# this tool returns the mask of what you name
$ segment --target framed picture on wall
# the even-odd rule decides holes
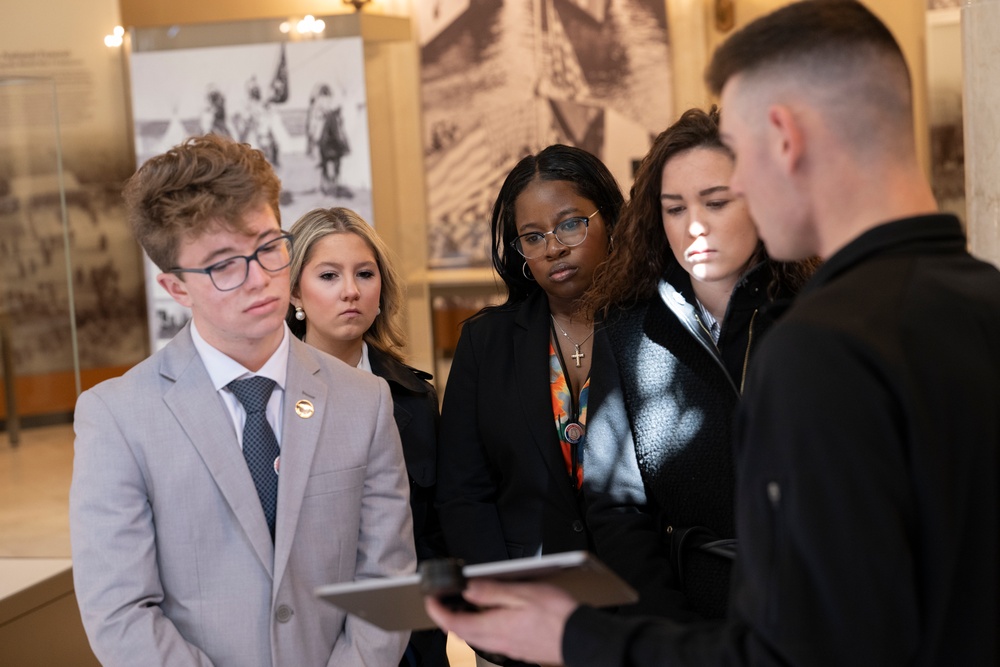
[[[132,108],[135,148],[139,164],[195,135],[211,133],[228,136],[262,150],[283,183],[280,204],[282,224],[286,229],[305,212],[317,207],[347,206],[373,224],[371,164],[363,44],[361,36],[324,38],[321,32],[293,40],[277,20],[136,30],[130,59]],[[184,324],[188,315],[154,281],[158,269],[147,259],[147,289],[152,347],[159,350]]]

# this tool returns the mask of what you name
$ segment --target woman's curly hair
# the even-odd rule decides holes
[[[695,148],[706,148],[730,154],[719,134],[719,109],[714,104],[709,111],[693,108],[685,111],[677,121],[657,136],[638,169],[630,193],[630,200],[622,211],[615,233],[614,242],[615,247],[610,259],[598,268],[592,285],[583,298],[583,308],[589,314],[603,318],[612,307],[628,307],[653,295],[661,278],[676,260],[669,246],[662,224],[661,186],[663,168],[671,158]],[[814,260],[790,263],[772,262],[773,282],[768,288],[771,296],[786,287],[796,291],[811,275],[818,263]],[[769,259],[762,243],[758,243],[757,249],[748,262],[747,268]]]

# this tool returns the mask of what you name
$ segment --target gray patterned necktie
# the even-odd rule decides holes
[[[256,487],[273,542],[275,535],[278,475],[274,464],[280,452],[274,432],[266,418],[266,407],[276,382],[270,378],[256,376],[242,380],[234,380],[227,385],[243,406],[246,412],[246,419],[243,432],[243,454]]]

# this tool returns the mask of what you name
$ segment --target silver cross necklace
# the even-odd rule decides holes
[[[573,340],[568,333],[558,322],[552,314],[550,316],[553,322],[562,334],[574,347],[574,354],[570,355],[574,360],[577,368],[581,368],[581,359],[585,358],[586,354],[581,351],[581,346],[592,337],[596,329],[592,329],[590,333],[580,342]]]

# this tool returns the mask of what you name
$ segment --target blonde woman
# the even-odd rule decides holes
[[[436,513],[433,508],[438,417],[438,399],[428,374],[405,365],[402,350],[406,342],[402,326],[403,283],[391,263],[388,248],[369,224],[347,208],[314,209],[301,217],[289,230],[295,238],[290,266],[291,302],[287,321],[292,332],[305,342],[349,364],[384,378],[388,384],[394,401],[394,414],[401,438],[410,484],[415,539],[418,560],[441,556],[444,552]],[[400,665],[432,667],[448,664],[445,648],[446,638],[440,631],[414,632]]]

